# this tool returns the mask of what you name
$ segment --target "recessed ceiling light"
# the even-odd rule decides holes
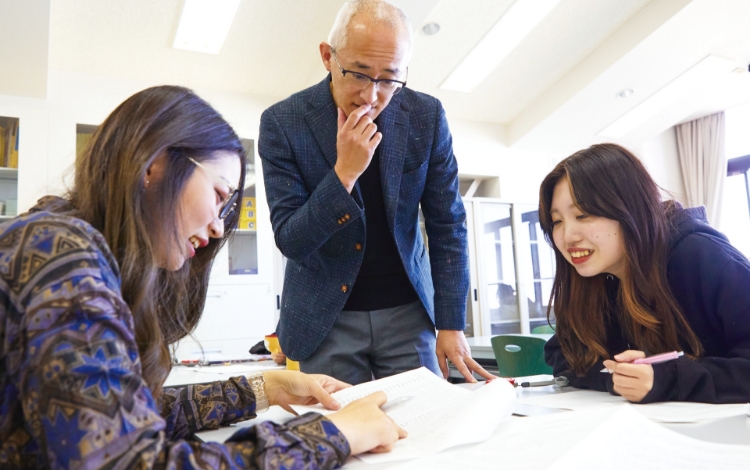
[[[616,98],[621,99],[625,99],[631,96],[634,92],[634,90],[630,88],[627,88],[622,90],[616,94]]]
[[[464,59],[439,88],[464,92],[469,93],[490,74],[547,15],[561,0],[516,0],[487,34]]]
[[[213,54],[219,54],[230,28],[241,0],[185,0],[185,2],[173,46],[175,48]]]
[[[426,24],[421,28],[422,33],[427,36],[431,36],[439,32],[440,28],[439,24],[435,22],[431,22]]]
[[[653,117],[691,94],[710,87],[718,81],[729,75],[737,66],[736,61],[716,56],[710,55],[643,101],[598,133],[599,136],[621,138],[633,131]]]

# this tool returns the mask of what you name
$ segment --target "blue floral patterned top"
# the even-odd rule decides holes
[[[283,425],[268,422],[240,430],[225,444],[197,442],[188,438],[195,432],[255,417],[255,398],[245,377],[237,377],[224,382],[164,390],[162,403],[157,404],[141,375],[141,365],[135,340],[132,314],[120,293],[119,268],[102,235],[82,220],[41,211],[31,213],[0,224],[0,468],[295,468],[331,468],[341,465],[349,455],[349,444],[333,423],[317,414],[306,414]]]

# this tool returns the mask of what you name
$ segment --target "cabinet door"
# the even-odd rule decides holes
[[[468,304],[473,312],[475,327],[473,336],[492,336],[500,334],[527,334],[548,324],[546,316],[555,270],[554,252],[544,238],[539,222],[536,205],[505,203],[501,201],[477,198],[466,201],[470,244],[469,248],[472,278],[472,289]],[[555,321],[553,312],[551,319],[553,326]]]
[[[547,310],[555,273],[555,256],[552,249],[544,237],[539,221],[538,210],[536,206],[522,205],[515,204],[513,209],[520,215],[514,235],[517,251],[517,260],[519,276],[519,291],[523,294],[519,300],[526,305],[528,311],[529,331],[532,332],[536,328],[548,326]],[[555,324],[554,311],[550,318],[551,324]]]
[[[465,334],[467,338],[485,334],[489,334],[490,325],[483,325],[482,313],[480,308],[479,295],[478,262],[475,232],[474,227],[475,223],[474,219],[475,203],[469,200],[464,200],[464,205],[466,212],[466,221],[468,233],[467,237],[469,254],[470,274],[470,287],[469,294],[467,298],[466,325]],[[482,333],[486,329],[488,333]]]
[[[204,353],[206,358],[235,358],[246,356],[251,346],[262,340],[264,336],[275,331],[274,307],[272,285],[241,285],[209,286],[206,303],[202,318],[192,336],[181,340],[176,349],[175,356],[178,360],[202,358]]]
[[[10,117],[0,116],[0,221],[14,217],[18,214],[18,169],[19,147],[19,119]]]
[[[475,206],[473,227],[475,232],[480,307],[482,314],[482,335],[494,335],[522,332],[522,318],[517,297],[516,271],[511,212],[511,204],[483,201]]]

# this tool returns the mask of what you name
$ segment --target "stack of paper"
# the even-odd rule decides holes
[[[409,437],[398,442],[391,453],[359,455],[359,458],[369,463],[389,462],[426,456],[454,446],[484,441],[489,438],[501,422],[511,415],[515,406],[515,390],[506,380],[495,380],[472,391],[450,384],[425,368],[411,371],[355,386],[332,394],[343,406],[376,391],[384,391],[390,400],[410,395],[414,398],[388,412],[389,416],[409,433]],[[323,414],[332,413],[318,406],[292,406],[299,413],[313,411]]]
[[[714,470],[746,469],[750,460],[750,446],[743,446],[713,443],[691,438],[669,430],[646,418],[636,410],[637,405],[622,405],[610,418],[580,441],[552,465],[549,469],[593,469],[606,468],[615,470],[648,469],[660,470],[673,469],[677,470],[694,469]]]

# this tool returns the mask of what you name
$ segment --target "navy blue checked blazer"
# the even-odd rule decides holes
[[[330,76],[323,81],[270,107],[262,114],[258,144],[276,244],[287,259],[278,333],[282,349],[292,360],[304,360],[314,352],[326,337],[348,297],[362,263],[364,251],[354,248],[358,243],[366,246],[365,216],[358,182],[349,195],[333,169],[337,158],[337,110],[329,86]],[[466,217],[458,189],[457,165],[452,148],[452,140],[443,108],[437,99],[405,88],[391,100],[378,119],[378,130],[384,135],[380,145],[381,178],[387,220],[408,277],[437,328],[449,330],[464,330],[469,283]],[[418,212],[421,203],[429,244],[429,259],[419,229]]]

